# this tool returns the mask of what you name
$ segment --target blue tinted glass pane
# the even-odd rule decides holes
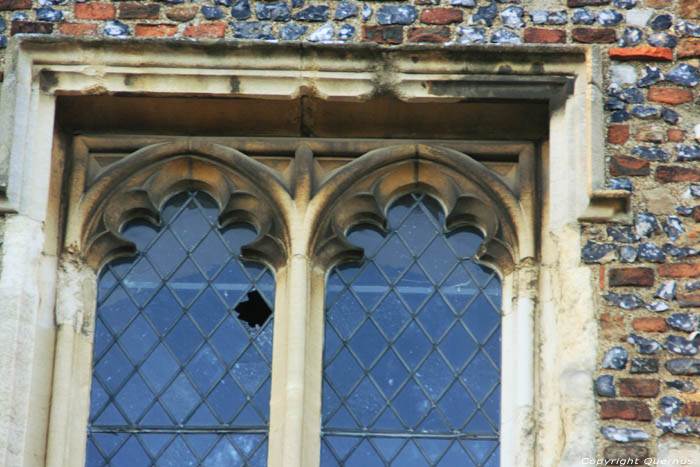
[[[266,266],[241,260],[240,248],[255,239],[257,233],[248,226],[236,225],[221,232],[217,226],[219,208],[212,198],[201,192],[185,192],[172,197],[163,207],[160,227],[139,220],[126,223],[123,235],[136,244],[139,254],[131,259],[114,261],[105,267],[98,284],[98,300],[87,465],[252,465],[266,465],[273,321],[271,316],[255,326],[239,319],[238,305],[256,291],[271,308],[274,298],[274,276]],[[125,428],[132,434],[121,435]]]
[[[373,228],[355,228],[348,235],[349,240],[365,250],[365,262],[336,267],[328,277],[324,357],[322,465],[490,465],[497,456],[500,412],[500,316],[501,284],[495,272],[477,264],[474,258],[483,238],[477,229],[466,228],[446,233],[444,212],[438,201],[420,194],[411,194],[396,201],[387,213],[390,227],[387,232],[378,232]],[[417,433],[431,433],[431,438],[421,438]],[[364,436],[354,436],[361,430]]]

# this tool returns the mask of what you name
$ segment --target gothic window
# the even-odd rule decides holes
[[[273,321],[270,310],[274,299],[274,279],[269,267],[240,259],[240,247],[255,239],[256,232],[247,225],[235,225],[222,229],[218,225],[219,207],[211,197],[200,191],[186,191],[169,198],[162,209],[160,226],[138,219],[128,223],[121,233],[138,247],[138,255],[130,260],[116,259],[104,267],[99,279],[86,466],[146,466],[150,465],[207,466],[236,465],[266,466],[267,452]]]
[[[365,261],[338,265],[332,270],[326,286],[321,465],[448,465],[499,466],[501,332],[500,327],[501,283],[495,272],[476,263],[474,257],[484,237],[475,229],[458,229],[446,233],[443,208],[434,198],[415,192],[393,202],[387,214],[388,228],[385,233],[370,227],[353,229],[347,239],[364,249]]]

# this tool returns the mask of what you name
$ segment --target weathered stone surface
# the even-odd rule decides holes
[[[291,17],[291,11],[286,2],[279,2],[275,3],[258,3],[256,6],[256,17],[261,20],[270,21],[288,21]]]
[[[603,26],[613,26],[618,24],[624,20],[624,16],[618,12],[612,9],[607,9],[599,11],[597,18],[599,23]]]
[[[666,369],[672,374],[677,375],[686,375],[691,376],[696,375],[700,375],[700,359],[694,358],[678,358],[667,361],[665,365]]]
[[[608,282],[611,287],[624,286],[639,286],[643,287],[652,286],[654,283],[654,271],[650,268],[621,268],[611,269],[609,272]]]
[[[691,65],[685,63],[681,63],[673,68],[670,72],[666,74],[666,79],[681,85],[695,87],[700,81],[700,74],[697,68]]]
[[[147,4],[132,2],[122,3],[119,6],[119,13],[118,15],[120,19],[158,19],[160,12],[160,5],[156,4]]]
[[[690,381],[675,379],[677,380],[667,381],[666,384],[667,386],[678,390],[685,393],[695,393],[697,390],[696,386]]]
[[[628,352],[624,348],[620,347],[613,347],[608,350],[604,356],[601,365],[602,368],[620,370],[624,369],[627,363],[628,357]]]
[[[638,353],[648,355],[656,353],[660,348],[660,344],[656,340],[644,338],[644,337],[633,334],[628,334],[627,341],[631,344],[636,345]]]
[[[676,50],[677,55],[679,59],[686,58],[691,58],[700,57],[700,39],[694,38],[685,38],[680,40],[679,44]]]
[[[440,43],[448,42],[450,38],[450,29],[447,27],[412,27],[407,30],[406,38],[408,42],[417,42]]]
[[[363,35],[363,41],[390,44],[399,44],[403,42],[403,28],[400,26],[372,26],[366,25],[362,27]]]
[[[334,15],[334,19],[339,20],[343,20],[348,18],[357,16],[359,12],[357,4],[351,2],[345,1],[340,1],[336,7]]]
[[[575,42],[588,43],[614,43],[616,40],[616,34],[614,29],[606,28],[574,28],[572,31],[572,38]]]
[[[700,330],[700,315],[691,314],[685,313],[675,313],[666,318],[667,324],[672,327],[686,332],[690,332]]]
[[[637,84],[640,87],[648,87],[664,79],[658,67],[646,65],[643,70],[643,76],[639,80]]]
[[[589,262],[609,260],[613,259],[613,254],[616,248],[616,245],[611,243],[601,244],[590,241],[583,247],[581,255],[583,260]]]
[[[661,231],[660,226],[657,219],[654,215],[647,213],[637,213],[637,215],[635,218],[635,227],[638,237],[651,237],[655,233]]]
[[[680,5],[678,10],[678,14],[681,18],[685,18],[694,19],[700,18],[700,0],[680,0]]]
[[[27,10],[31,8],[32,4],[31,0],[0,0],[0,11],[5,10]]]
[[[527,43],[566,43],[566,32],[562,30],[538,28],[527,28],[524,32],[524,41]]]
[[[313,22],[324,22],[328,20],[329,16],[329,10],[328,6],[322,5],[312,5],[294,14],[293,18],[298,21]]]
[[[687,167],[671,166],[659,166],[656,171],[656,181],[662,183],[685,182],[700,182],[700,172],[699,170]]]
[[[602,419],[615,419],[626,420],[649,421],[652,419],[650,410],[646,403],[639,401],[608,400],[600,402],[600,415]]]
[[[189,21],[195,17],[199,9],[195,6],[180,5],[168,9],[165,13],[167,18],[173,21],[181,22],[185,22]],[[250,11],[248,11],[248,15],[246,18],[250,16]],[[247,3],[248,0],[241,0]]]
[[[698,353],[698,347],[696,343],[692,340],[685,339],[684,337],[676,335],[668,335],[664,343],[664,347],[668,350],[674,353],[687,356],[691,356]]]
[[[629,140],[629,125],[608,125],[608,137],[607,139],[609,143],[614,144],[622,145]],[[528,43],[528,28],[525,31],[525,39]],[[648,162],[647,165],[648,168]]]
[[[631,310],[636,309],[644,305],[644,301],[638,295],[634,293],[624,294],[619,294],[610,292],[602,296],[604,299],[610,303],[619,307],[626,310]]]
[[[377,22],[381,25],[394,25],[398,24],[403,25],[409,25],[415,22],[417,18],[417,11],[414,6],[406,5],[384,5],[377,9],[376,16]]]
[[[649,439],[649,436],[644,430],[632,429],[610,426],[601,428],[601,432],[605,438],[611,441],[615,441],[620,443],[624,443],[636,441],[645,441]]]
[[[654,296],[661,299],[669,301],[674,299],[676,287],[676,281],[669,281],[662,284],[657,290]]]
[[[601,375],[595,380],[595,384],[596,394],[603,397],[615,397],[616,393],[614,385],[614,377],[611,375]]]
[[[635,146],[631,152],[632,155],[651,161],[667,161],[669,158],[669,153],[664,149],[658,146]],[[658,116],[658,110],[657,113]]]
[[[583,9],[578,9],[573,11],[572,20],[573,24],[579,24],[590,25],[594,23],[596,19],[595,15],[590,9],[586,8],[581,8]]]
[[[631,359],[630,369],[630,373],[637,374],[658,373],[658,360],[655,358],[650,358],[636,357]]]

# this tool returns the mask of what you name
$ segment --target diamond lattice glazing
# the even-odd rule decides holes
[[[251,290],[257,290],[271,308],[274,295],[274,279],[269,268],[240,260],[239,247],[255,239],[255,232],[243,225],[222,230],[217,227],[218,206],[207,194],[194,191],[173,196],[162,209],[162,227],[157,228],[143,221],[130,222],[122,234],[136,244],[140,253],[132,260],[113,261],[104,268],[99,280],[90,417],[88,431],[87,466],[126,466],[175,465],[179,466],[266,465],[272,343],[272,316],[261,326],[252,327],[238,318],[235,308]]]
[[[356,229],[348,236],[350,241],[365,248],[366,261],[361,264],[341,265],[333,270],[327,284],[322,417],[323,421],[322,465],[369,466],[380,465],[499,466],[500,376],[500,315],[501,287],[499,278],[494,272],[476,264],[473,257],[483,238],[470,228],[445,233],[443,211],[436,201],[424,195],[412,194],[397,201],[388,212],[389,230],[385,235],[371,228]]]

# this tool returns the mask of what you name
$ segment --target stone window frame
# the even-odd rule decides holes
[[[16,370],[0,383],[2,420],[13,420],[14,426],[0,425],[0,453],[14,465],[29,465],[40,458],[49,466],[82,465],[89,398],[91,343],[90,327],[95,305],[95,267],[123,246],[114,230],[127,213],[106,209],[123,165],[97,183],[93,194],[72,193],[67,224],[61,217],[61,183],[67,158],[53,124],[57,94],[81,94],[238,96],[265,99],[290,99],[309,93],[330,101],[364,100],[377,93],[392,93],[406,102],[451,102],[474,98],[547,100],[550,108],[549,142],[542,147],[541,213],[512,196],[493,179],[487,185],[455,166],[450,151],[414,145],[385,150],[343,171],[343,175],[319,185],[309,148],[296,151],[294,183],[282,188],[278,180],[267,179],[268,194],[287,204],[279,215],[250,217],[263,233],[247,253],[274,265],[282,249],[287,262],[277,273],[277,303],[292,303],[316,322],[322,322],[323,294],[309,292],[323,289],[324,266],[359,253],[344,241],[343,230],[352,219],[374,220],[394,195],[408,189],[404,181],[388,175],[372,200],[355,203],[362,210],[351,214],[340,208],[317,226],[323,235],[300,235],[315,242],[298,250],[288,240],[298,234],[299,220],[268,229],[286,215],[286,222],[299,216],[297,201],[319,199],[318,213],[332,211],[343,190],[325,189],[334,196],[311,197],[319,187],[352,186],[375,163],[412,161],[426,167],[425,187],[433,188],[443,204],[457,206],[456,197],[435,181],[462,176],[488,200],[500,200],[501,227],[513,222],[512,228],[500,232],[509,248],[486,248],[492,262],[504,274],[501,457],[503,465],[549,465],[579,462],[582,457],[595,457],[596,415],[592,387],[597,357],[595,302],[590,269],[579,263],[580,234],[577,221],[629,220],[629,194],[604,189],[600,54],[596,47],[477,46],[444,48],[409,46],[389,50],[365,45],[324,46],[318,45],[164,41],[83,40],[15,36],[11,41],[8,65],[0,103],[0,119],[9,123],[0,130],[0,204],[0,211],[13,214],[7,221],[0,286],[0,307],[7,325],[0,329],[0,363]],[[285,375],[286,386],[272,382],[269,466],[309,466],[319,457],[320,399],[304,389],[306,383],[321,388],[321,326],[307,328],[302,320],[288,321],[289,313],[277,312],[272,374]],[[156,158],[183,152],[237,160],[239,171],[251,170],[243,179],[263,174],[253,160],[217,146],[188,139],[165,147],[148,148],[146,156]],[[242,195],[234,205],[251,214],[265,211],[250,205],[266,198]],[[155,211],[135,195],[125,205],[142,213]],[[106,215],[104,227],[94,223],[96,211]],[[305,367],[304,356],[317,353],[317,362]],[[480,225],[491,237],[495,232],[484,219]],[[368,193],[350,191],[348,195],[362,200]],[[473,205],[461,214],[479,217]],[[310,263],[309,250],[323,261]],[[427,168],[433,162],[447,171]],[[301,282],[290,281],[291,276],[308,278]],[[62,251],[56,238],[66,238]],[[579,339],[582,329],[591,339]]]

